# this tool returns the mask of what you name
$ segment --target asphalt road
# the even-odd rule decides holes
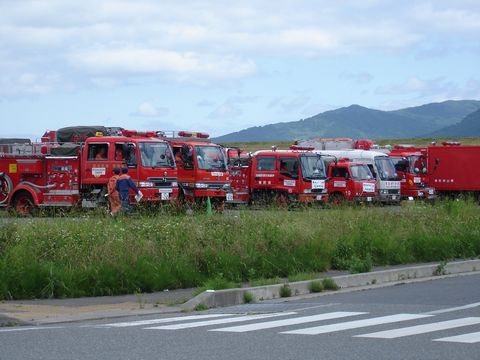
[[[206,359],[274,359],[278,360],[289,359],[424,359],[480,359],[480,274],[418,283],[284,302],[279,300],[212,310],[204,312],[183,314],[171,314],[160,317],[128,318],[84,323],[64,324],[48,327],[32,327],[0,328],[0,360],[21,359]]]

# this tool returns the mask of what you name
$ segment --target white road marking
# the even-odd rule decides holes
[[[429,314],[433,315],[440,314],[457,311],[474,308],[480,306],[480,302],[478,302],[476,303],[468,304],[463,306],[450,308],[427,312],[424,314]]]
[[[307,328],[283,332],[280,334],[292,334],[311,335],[315,335],[334,332],[353,329],[377,325],[386,324],[417,319],[433,316],[432,315],[404,314],[397,314],[393,315],[373,318],[327,325]]]
[[[330,313],[327,313],[309,316],[305,316],[301,317],[272,321],[250,324],[238,326],[215,329],[209,331],[230,332],[245,332],[279,327],[306,323],[325,320],[340,318],[345,317],[366,314],[365,312],[334,312]]]
[[[434,323],[403,328],[360,335],[354,336],[355,337],[378,338],[390,339],[426,333],[433,332],[455,328],[472,325],[480,323],[480,317],[468,317],[464,318],[446,321]]]
[[[52,326],[50,327],[20,327],[16,328],[0,329],[0,332],[16,332],[21,331],[40,330],[59,329],[65,328],[62,326]]]
[[[434,341],[448,342],[465,343],[476,343],[480,342],[480,332],[473,332],[475,333],[470,333],[461,335],[442,338],[433,340]]]
[[[215,318],[229,316],[233,316],[236,314],[206,314],[204,315],[199,315],[183,316],[167,318],[163,318],[147,320],[136,321],[105,324],[98,325],[98,327],[123,327],[142,326],[163,323],[177,322],[181,321],[198,320],[211,318]]]
[[[283,313],[274,313],[253,315],[249,315],[237,317],[211,320],[196,322],[187,323],[171,325],[152,327],[145,328],[145,329],[166,330],[174,330],[192,328],[229,323],[241,322],[245,321],[256,320],[273,317],[293,315],[298,314],[295,312],[285,312]]]

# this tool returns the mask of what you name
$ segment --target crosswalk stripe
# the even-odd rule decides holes
[[[230,332],[245,332],[272,328],[306,323],[339,318],[358,315],[367,314],[363,312],[333,312],[329,313],[286,319],[257,323],[238,326],[215,329],[209,331]]]
[[[65,327],[61,326],[49,326],[47,327],[18,327],[14,328],[0,329],[0,332],[11,332],[26,331],[30,331],[35,330],[33,331],[44,330],[58,329],[62,329]]]
[[[283,332],[280,334],[290,334],[311,335],[315,335],[334,332],[371,326],[392,323],[411,320],[423,318],[428,317],[433,315],[407,314],[398,314],[394,315],[373,318],[354,321],[350,321],[336,324],[332,324],[321,326],[307,328]]]
[[[408,327],[393,330],[383,331],[366,334],[358,335],[354,337],[379,338],[390,339],[414,335],[438,331],[472,325],[480,323],[480,317],[468,317],[464,318],[446,321],[428,324]]]
[[[166,323],[184,321],[206,319],[211,318],[215,318],[228,316],[232,316],[235,314],[205,314],[203,315],[179,316],[180,317],[162,318],[156,319],[135,321],[106,324],[98,325],[101,327],[124,327],[141,326],[157,324],[162,323]]]
[[[293,315],[298,314],[295,312],[284,312],[282,313],[274,313],[264,314],[250,315],[235,317],[211,320],[196,322],[192,322],[179,324],[151,327],[146,328],[144,329],[165,330],[175,330],[200,327],[228,323],[242,322],[245,321],[256,320],[273,317]]]
[[[467,343],[476,343],[480,342],[480,332],[473,332],[475,333],[470,333],[461,335],[442,338],[436,339],[434,341],[448,342]]]

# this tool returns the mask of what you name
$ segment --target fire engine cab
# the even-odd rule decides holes
[[[337,159],[333,157],[324,156],[325,162],[328,163],[328,181],[327,185],[330,202],[339,204],[345,201],[363,202],[365,203],[374,202],[377,198],[377,184],[367,164],[357,162],[353,162],[346,158]]]
[[[189,202],[195,201],[200,202],[210,198],[214,205],[221,208],[227,202],[233,201],[233,196],[230,185],[230,178],[228,169],[226,156],[222,147],[211,142],[208,134],[183,131],[170,133],[165,139],[171,144],[178,169],[178,178],[180,190],[180,198]]]
[[[235,152],[229,152],[231,169],[232,185],[234,193],[234,199],[236,203],[258,203],[275,201],[279,203],[288,203],[293,204],[301,202],[313,202],[324,203],[328,198],[325,182],[326,178],[325,166],[320,156],[307,150],[297,148],[293,150],[267,150],[257,151],[247,158],[244,152],[238,152],[238,158],[235,157]]]
[[[130,175],[144,195],[142,201],[152,201],[157,202],[177,199],[178,193],[177,176],[175,164],[169,143],[158,137],[155,132],[141,132],[125,130],[118,128],[92,127],[70,127],[44,133],[41,143],[0,144],[0,206],[12,207],[19,213],[25,215],[31,213],[35,207],[69,207],[77,205],[84,207],[96,207],[106,203],[106,185],[113,172],[113,168],[128,167]],[[130,201],[134,201],[133,193]]]
[[[425,155],[426,149],[417,148],[410,145],[394,145],[393,149],[390,151],[389,155],[393,162],[397,173],[401,180],[401,195],[403,199],[408,199],[412,200],[418,198],[422,199],[435,200],[435,190],[431,187],[427,186],[428,181],[427,160]]]

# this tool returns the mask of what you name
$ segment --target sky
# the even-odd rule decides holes
[[[0,0],[0,137],[27,137],[38,140],[45,130],[54,130],[65,126],[88,125],[120,126],[128,129],[204,131],[217,136],[253,126],[304,119],[325,111],[355,104],[382,110],[390,110],[453,99],[480,99],[480,0],[393,1],[389,0],[245,0],[234,2],[207,0],[145,0],[127,1],[79,0]]]

